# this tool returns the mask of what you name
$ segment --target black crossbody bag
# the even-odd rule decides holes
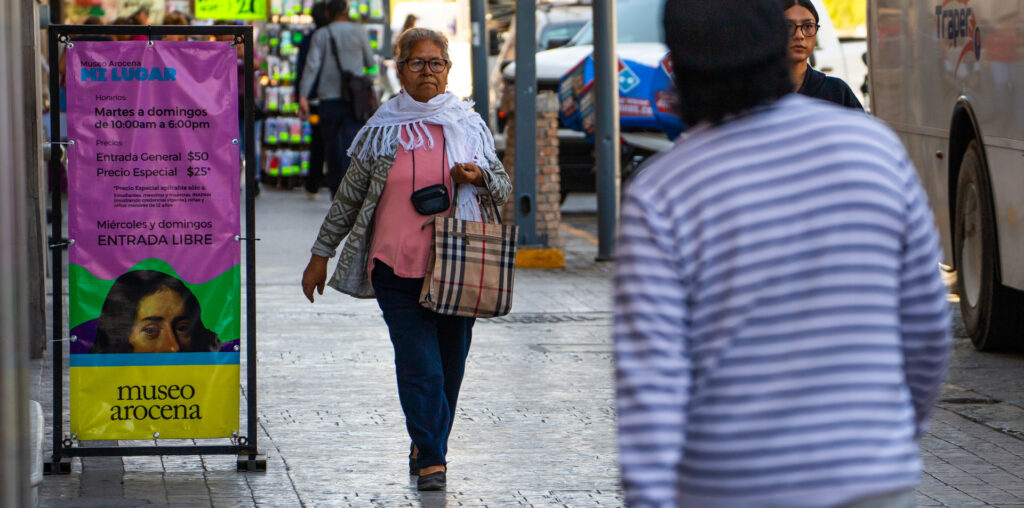
[[[412,152],[413,180],[413,192],[411,196],[411,201],[415,210],[422,215],[434,215],[442,212],[446,210],[450,207],[450,199],[447,187],[443,184],[436,184],[425,187],[421,189],[416,189],[415,184],[416,163],[415,160],[415,148]],[[446,141],[443,141],[442,152],[442,182],[444,179],[444,169],[446,166]]]
[[[337,43],[332,33],[328,32],[336,64],[341,74],[341,100],[351,106],[353,115],[359,123],[365,123],[373,114],[379,106],[377,96],[373,86],[373,81],[369,77],[355,74],[344,69],[341,63]]]

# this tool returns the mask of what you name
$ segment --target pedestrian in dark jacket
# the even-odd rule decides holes
[[[808,62],[816,45],[816,37],[819,26],[819,16],[811,0],[782,0],[781,4],[789,33],[789,52],[794,83],[794,92],[849,107],[863,110],[863,107],[850,88],[843,80],[825,74],[812,68]]]
[[[324,176],[324,147],[323,136],[319,122],[319,106],[310,104],[311,137],[310,148],[310,165],[304,188],[309,199],[316,199]],[[298,46],[298,53],[296,65],[297,73],[295,88],[296,96],[301,96],[300,84],[305,73],[306,62],[314,32],[330,23],[328,8],[326,3],[317,3],[312,6],[311,14],[314,24],[314,29],[305,35]],[[311,98],[316,98],[315,91],[318,83],[314,80]]]
[[[349,164],[348,150],[362,123],[356,116],[352,103],[342,99],[342,76],[345,71],[357,76],[362,76],[365,70],[376,65],[365,28],[349,19],[347,4],[344,0],[330,0],[329,11],[332,17],[331,23],[313,34],[303,76],[300,82],[299,105],[301,118],[308,118],[310,113],[310,99],[314,94],[319,100],[319,120],[323,135],[325,159],[327,167],[326,184],[332,196],[336,194]]]

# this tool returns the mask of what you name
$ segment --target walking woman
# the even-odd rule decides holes
[[[418,476],[418,490],[443,490],[446,486],[446,452],[472,334],[474,319],[436,314],[418,303],[434,229],[422,226],[427,218],[414,208],[410,195],[416,190],[443,184],[451,199],[458,195],[460,217],[465,205],[485,214],[491,198],[500,206],[511,194],[511,183],[495,153],[493,139],[481,117],[445,88],[451,64],[446,37],[435,31],[416,27],[401,34],[398,43],[397,61],[402,90],[375,113],[357,135],[349,151],[351,163],[318,234],[301,282],[305,295],[312,303],[315,290],[323,295],[328,259],[347,236],[329,286],[352,296],[377,299],[388,327],[395,357],[399,396],[410,438],[410,473]]]
[[[795,92],[804,95],[835,103],[846,107],[864,110],[863,107],[850,88],[843,80],[825,74],[811,67],[808,61],[814,51],[819,23],[819,16],[811,0],[781,0],[781,6],[783,10],[790,39],[788,47]]]

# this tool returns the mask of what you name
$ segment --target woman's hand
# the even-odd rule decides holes
[[[320,295],[323,295],[327,271],[327,262],[328,258],[313,254],[304,271],[301,284],[304,294],[311,303],[314,302],[313,292],[315,288]]]
[[[306,120],[309,116],[310,111],[310,107],[308,99],[300,96],[298,100],[299,108],[299,116],[301,120]]]
[[[474,163],[456,163],[450,171],[453,180],[459,184],[471,184],[477,186],[483,186],[484,182],[481,169]]]

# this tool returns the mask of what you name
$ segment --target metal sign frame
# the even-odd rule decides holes
[[[168,35],[230,35],[235,37],[234,44],[244,44],[244,81],[241,92],[244,101],[245,149],[245,236],[238,239],[245,242],[246,280],[246,344],[247,376],[245,393],[247,405],[247,435],[237,435],[231,445],[96,447],[77,447],[71,438],[63,436],[63,364],[65,343],[69,340],[63,337],[63,270],[64,252],[71,242],[62,237],[63,214],[61,196],[61,151],[54,150],[49,162],[52,223],[50,244],[52,268],[53,384],[53,439],[51,460],[44,465],[46,474],[69,474],[71,470],[70,458],[93,456],[204,455],[238,455],[237,471],[266,471],[266,458],[258,450],[257,380],[255,278],[255,161],[253,32],[252,26],[202,26],[50,25],[48,31],[50,76],[49,81],[50,97],[59,98],[59,75],[55,71],[58,67],[59,44],[67,43],[72,35],[142,35],[150,37]],[[73,144],[60,141],[60,107],[50,107],[50,144],[54,147]]]

